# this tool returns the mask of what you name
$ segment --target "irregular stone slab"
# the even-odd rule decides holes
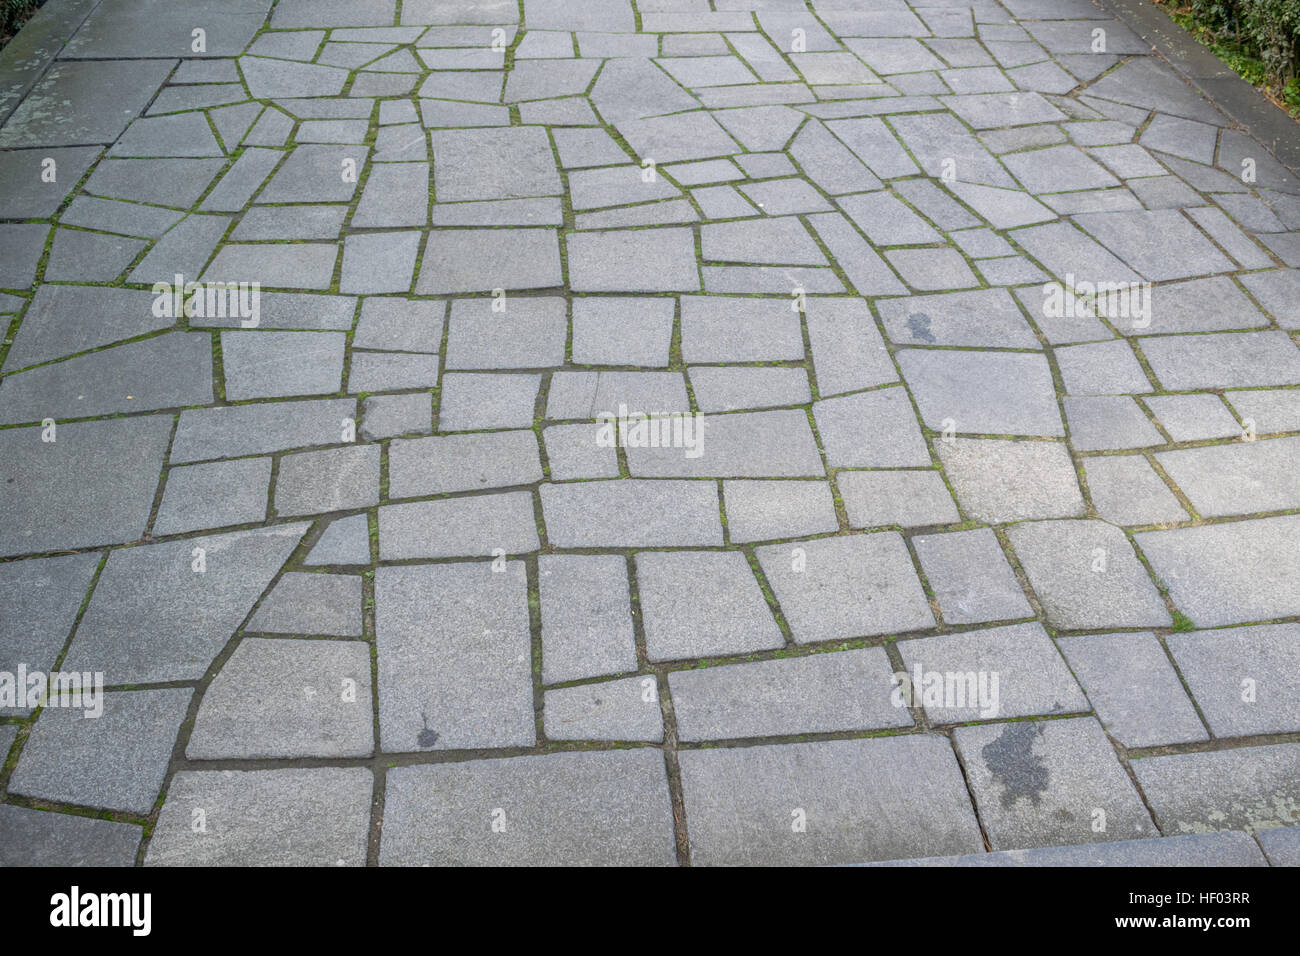
[[[271,460],[267,457],[174,468],[169,471],[163,499],[154,522],[153,532],[158,536],[264,520],[267,512],[267,498],[271,475]]]
[[[286,573],[262,603],[247,625],[246,631],[267,633],[325,635],[358,637],[362,635],[361,605],[362,587],[360,577],[350,575]]]
[[[540,555],[538,565],[542,626],[542,681],[549,684],[634,670],[637,665],[625,559],[615,555]]]
[[[511,431],[502,433],[436,437],[394,441],[389,447],[389,498],[401,498],[529,484],[543,480],[536,435],[528,431]]]
[[[607,124],[616,124],[661,115],[695,109],[698,105],[696,100],[647,59],[632,58],[610,61],[602,70],[591,92],[591,101]]]
[[[171,463],[176,463],[265,453],[305,446],[343,443],[350,422],[355,420],[356,402],[349,399],[263,403],[182,411],[171,451]]]
[[[955,728],[953,735],[986,832],[995,850],[1091,843],[1159,835],[1148,813],[1095,718],[1087,717],[1061,720],[1027,721]]]
[[[114,142],[152,99],[176,65],[173,59],[147,60],[100,60],[84,62],[55,62],[9,117],[0,136],[0,148],[71,145],[106,144]]]
[[[1166,641],[1177,665],[1215,737],[1232,737],[1293,732],[1300,724],[1300,696],[1296,692],[1296,657],[1300,647],[1300,624],[1280,624],[1170,635]]]
[[[13,805],[0,805],[0,865],[11,867],[58,866],[97,867],[128,867],[134,865],[142,831],[139,826],[71,814],[30,809]]]
[[[938,602],[945,622],[951,624],[980,623],[1029,617],[1033,612],[992,530],[982,528],[944,534],[917,536],[911,539],[923,571]]]
[[[306,202],[316,203],[349,202],[356,191],[356,186],[361,177],[368,151],[364,146],[307,144],[296,146],[258,197],[258,201],[264,203],[283,203]],[[350,162],[355,168],[355,177],[346,177],[342,174]]]
[[[371,770],[361,767],[236,771],[180,771],[173,777],[145,858],[146,866],[244,866],[257,865],[328,866],[365,864],[373,780]],[[196,833],[192,824],[196,810],[202,810],[207,830]]]
[[[525,428],[533,425],[541,375],[532,374],[446,373],[442,377],[438,413],[438,430],[445,432],[490,429]]]
[[[574,300],[572,306],[572,358],[577,364],[661,367],[668,365],[674,318],[673,302],[669,299],[656,297],[613,297],[591,298],[583,297]]]
[[[1089,93],[1093,96],[1202,121],[1220,126],[1224,125],[1225,119],[1215,108],[1204,100],[1199,92],[1168,66],[1154,58],[1142,57],[1131,60],[1107,75],[1089,88]]]
[[[67,638],[101,557],[100,553],[87,553],[0,564],[0,585],[7,597],[0,615],[0,671],[15,676],[20,666],[31,672],[47,673],[51,670]],[[24,706],[0,708],[0,716],[27,716],[32,710]],[[12,736],[6,741],[0,737],[0,753],[5,753],[12,742]]]
[[[690,377],[697,404],[701,412],[733,411],[778,406],[806,404],[812,400],[807,371],[801,368],[724,368],[707,366],[691,368]]]
[[[1168,487],[1142,455],[1091,457],[1084,462],[1084,470],[1091,497],[1100,517],[1116,525],[1127,526],[1183,522],[1190,517]]]
[[[688,363],[803,360],[805,356],[798,314],[792,311],[788,299],[739,298],[712,296],[681,296],[682,355]]]
[[[1300,827],[1278,827],[1255,832],[1254,836],[1266,854],[1272,866],[1300,866]]]
[[[728,524],[729,541],[746,542],[818,534],[837,530],[838,523],[829,486],[826,482],[792,481],[728,480],[723,484]]]
[[[685,228],[665,228],[648,230],[571,233],[566,238],[569,268],[569,286],[575,291],[619,291],[642,292],[669,291],[695,291],[700,288],[692,230]]]
[[[637,447],[630,443],[626,450],[629,472],[636,477],[792,477],[822,476],[825,472],[806,414],[801,409],[708,416],[696,420],[693,427],[704,430],[696,436],[697,445],[680,447]]]
[[[222,157],[224,153],[203,113],[196,111],[157,117],[142,117],[133,121],[110,149],[108,155],[112,157]]]
[[[220,333],[227,399],[235,400],[338,392],[341,384],[345,337],[342,333],[326,332],[229,331]]]
[[[796,641],[804,643],[923,629],[934,626],[934,619],[901,536],[895,531],[820,539],[795,545],[767,545],[755,551]]]
[[[1031,623],[902,641],[897,644],[906,667],[908,680],[899,686],[904,700],[923,708],[931,723],[942,724],[1086,711],[1090,705],[1040,623]]]
[[[597,440],[603,425],[590,423],[579,424],[547,426],[543,431],[550,474],[553,480],[564,480],[582,478],[619,478],[619,466],[616,450],[612,447],[602,446]]]
[[[1082,514],[1085,507],[1071,459],[1064,445],[1058,442],[1021,441],[955,438],[938,442],[936,448],[959,504],[968,518],[992,524],[1036,518],[1068,517]]]
[[[46,241],[51,231],[49,226],[42,224],[0,224],[0,287],[23,290],[31,288],[34,282],[39,260],[44,252]]]
[[[1200,447],[1156,454],[1157,460],[1202,516],[1211,517],[1288,510],[1300,507],[1300,471],[1295,466],[1300,457],[1300,438],[1280,438],[1271,440]]]
[[[861,300],[815,297],[808,300],[805,314],[819,395],[824,398],[845,392],[897,381],[898,376],[868,307]]]
[[[702,259],[713,261],[803,265],[826,265],[825,256],[799,221],[793,217],[780,217],[766,220],[712,224],[701,227]]]
[[[341,92],[348,77],[347,70],[330,66],[269,59],[253,56],[241,56],[239,60],[239,65],[249,92],[256,99],[287,98],[313,96],[335,96]]]
[[[831,864],[932,854],[977,852],[983,844],[959,768],[947,741],[935,735],[910,736],[738,748],[687,750],[679,753],[693,865]],[[792,821],[805,820],[806,830],[795,832]],[[906,805],[908,813],[894,811]]]
[[[1170,834],[1205,833],[1223,829],[1265,830],[1281,826],[1295,826],[1300,820],[1300,744],[1287,743],[1216,751],[1154,757],[1133,761],[1133,771],[1163,831]]]
[[[932,463],[930,452],[903,388],[890,388],[833,398],[813,403],[813,413],[830,467],[929,467]]]
[[[998,851],[964,856],[890,861],[868,865],[882,866],[1005,867],[1049,867],[1066,866],[1089,867],[1192,867],[1211,866],[1238,867],[1267,865],[1254,840],[1241,831],[1227,831],[1219,833],[1177,836],[1082,845]],[[1262,843],[1264,835],[1282,831],[1272,830],[1259,833]]]
[[[1057,403],[1050,367],[1043,356],[1008,352],[904,349],[896,355],[902,374],[917,402],[924,423],[933,430],[998,435],[1064,436],[1065,432]]]
[[[562,285],[560,260],[555,229],[494,229],[454,230],[432,229],[423,251],[423,262],[415,290],[417,295],[465,292],[486,292],[497,288],[510,289],[547,288]]]
[[[206,49],[200,56],[227,57],[241,52],[264,22],[270,5],[266,0],[237,0],[221,5],[219,21],[214,22],[213,10],[201,0],[107,0],[95,7],[60,54],[61,58],[87,57],[97,59],[155,57],[194,57],[192,31],[196,25],[207,26]]]
[[[549,544],[561,548],[594,547],[654,547],[722,544],[722,532],[715,485],[709,481],[621,479],[614,481],[590,482],[571,484],[541,484],[539,491]]]
[[[452,302],[446,349],[446,369],[536,368],[563,364],[567,326],[565,301],[557,297],[521,298],[507,304],[505,313],[494,312],[491,299],[465,299]]]
[[[171,430],[171,416],[149,416],[61,425],[54,442],[43,442],[40,437],[48,431],[40,426],[0,431],[0,482],[6,489],[0,503],[0,555],[8,556],[136,541],[146,528]]]
[[[410,289],[419,250],[421,233],[413,231],[372,233],[349,236],[345,241],[342,271],[339,286],[340,291],[367,294],[390,293],[405,293]]]
[[[533,746],[536,736],[533,705],[531,649],[526,576],[523,562],[513,561],[496,573],[490,563],[459,563],[378,568],[375,579],[380,734],[384,752]]]
[[[680,739],[689,741],[758,737],[913,726],[908,710],[891,704],[891,668],[884,650],[879,647],[674,672],[668,676]]]
[[[362,642],[278,639],[247,639],[242,641],[206,690],[185,752],[189,759],[328,757],[365,757],[373,752],[373,722],[369,647]]]
[[[641,676],[546,691],[544,695],[544,724],[546,736],[552,740],[628,740],[660,742],[664,732],[655,676]]]
[[[674,827],[663,760],[656,749],[579,752],[399,768],[388,773],[385,800],[385,825],[379,860],[386,865],[448,864],[535,865],[672,865],[675,861]],[[504,820],[504,828],[494,832],[490,825],[493,818]]]
[[[1234,270],[1234,265],[1218,251],[1196,228],[1174,208],[1138,212],[1087,213],[1075,217],[1075,221],[1128,264],[1152,281],[1186,278]]]
[[[877,304],[889,338],[898,344],[1039,349],[1040,344],[1009,294],[1004,288],[882,300]],[[976,353],[951,353],[956,355],[976,357]]]
[[[1300,350],[1283,331],[1266,331],[1186,336],[1163,336],[1140,339],[1141,348],[1161,384],[1170,391],[1182,391],[1236,387],[1300,384]]]
[[[44,219],[52,217],[67,196],[99,157],[101,150],[95,147],[71,147],[60,149],[11,150],[0,155],[0,219],[18,220],[27,219]],[[106,195],[100,190],[110,174],[98,172],[106,164],[100,164],[87,186],[90,191]],[[44,174],[47,160],[54,160],[55,182],[47,182]],[[92,183],[101,188],[90,189]]]
[[[145,241],[65,229],[56,229],[43,276],[46,281],[73,281],[110,282],[116,280],[127,266],[140,254],[147,245]]]
[[[1083,521],[1047,521],[1018,524],[1008,529],[1008,536],[1050,623],[1069,630],[1111,627],[1169,626],[1172,622],[1165,605],[1122,531],[1104,522],[1087,520]]]
[[[499,129],[476,129],[435,131],[431,137],[434,160],[434,188],[439,202],[505,199],[559,194],[562,190],[553,155],[544,129],[540,127],[508,127]]]
[[[42,420],[46,418],[72,418],[131,411],[138,412],[189,405],[206,404],[212,401],[210,337],[197,333],[176,332],[95,352],[6,377],[0,385],[0,424]]]
[[[46,707],[32,729],[8,786],[10,793],[33,798],[122,811],[142,816],[150,813],[161,788],[178,731],[188,709],[192,691],[188,688],[114,692],[102,695],[102,713],[67,704]],[[70,764],[78,768],[75,774],[66,773]]]
[[[487,556],[502,550],[509,554],[522,554],[539,549],[539,544],[533,511],[533,496],[528,491],[383,506],[379,510],[380,560],[396,560],[419,557]]]
[[[302,563],[310,566],[333,565],[358,565],[371,563],[368,517],[362,514],[335,519],[327,525],[324,532]]]
[[[1157,579],[1167,584],[1174,604],[1199,627],[1212,627],[1300,615],[1300,558],[1293,544],[1295,535],[1300,534],[1300,516],[1284,516],[1163,531],[1142,532],[1135,535],[1138,546],[1145,554]]]
[[[103,671],[108,685],[198,680],[247,616],[251,608],[305,534],[308,524],[298,523],[116,550],[110,556],[67,654],[67,669]]]
[[[947,113],[891,116],[891,126],[927,175],[937,178],[942,177],[946,160],[959,157],[956,173],[958,180],[1011,189],[1016,188],[1016,182],[992,154],[988,152],[957,117]]]
[[[850,528],[871,528],[888,526],[915,527],[958,523],[961,518],[938,470],[910,471],[877,471],[839,472],[838,484]]]
[[[714,656],[781,647],[785,641],[744,556],[738,552],[643,552],[636,556],[640,608],[644,620],[647,656],[654,661]]]
[[[362,445],[289,455],[281,460],[275,487],[274,507],[277,514],[284,516],[315,514],[373,506],[379,502],[380,450],[377,445]]]

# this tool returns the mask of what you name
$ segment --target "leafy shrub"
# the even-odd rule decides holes
[[[1189,0],[1189,11],[1194,21],[1210,32],[1214,41],[1238,45],[1244,55],[1258,57],[1272,81],[1283,88],[1300,74],[1300,0]]]

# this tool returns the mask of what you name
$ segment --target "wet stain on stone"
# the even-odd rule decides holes
[[[419,733],[417,737],[417,742],[419,746],[423,748],[432,747],[436,744],[440,736],[437,732],[429,728],[427,722],[427,715],[422,711],[422,719],[423,729]]]
[[[997,739],[982,747],[982,755],[987,767],[1003,788],[1001,798],[1002,806],[1009,809],[1021,797],[1029,799],[1036,807],[1049,784],[1049,770],[1042,758],[1033,753],[1033,745],[1043,734],[1043,727],[1035,722],[1014,722],[1007,725]]]
[[[931,319],[926,313],[910,313],[908,319],[908,328],[915,339],[933,344],[936,340],[931,331]]]

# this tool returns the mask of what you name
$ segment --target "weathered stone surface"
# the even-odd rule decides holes
[[[486,562],[378,568],[375,578],[380,740],[385,752],[532,746],[535,741],[527,587],[522,562],[513,561],[499,574]]]
[[[400,768],[388,772],[385,799],[385,823],[379,862],[389,865],[673,865],[675,858],[672,814],[663,759],[655,749],[579,752]],[[506,826],[495,833],[490,824],[494,811]]]
[[[1292,732],[1300,725],[1300,696],[1295,685],[1298,671],[1294,659],[1300,651],[1300,624],[1279,624],[1169,635],[1167,642],[1172,655],[1212,733],[1218,738]]]
[[[179,771],[172,780],[144,861],[151,866],[312,866],[365,865],[373,776],[369,768],[348,768],[198,771]],[[207,830],[197,833],[192,825],[194,810],[203,810]]]
[[[542,555],[537,559],[542,622],[542,681],[548,684],[630,671],[636,668],[637,659],[630,607],[627,566],[624,557],[613,555]]]
[[[545,691],[544,697],[544,731],[549,740],[630,740],[655,742],[662,741],[664,732],[655,676],[648,675]]]
[[[56,866],[124,867],[134,865],[143,828],[134,825],[69,814],[30,809],[13,805],[0,805],[0,864],[7,867]]]
[[[1236,749],[1154,757],[1133,761],[1133,771],[1163,831],[1168,834],[1203,833],[1226,829],[1262,830],[1280,826],[1295,826],[1300,819],[1300,745],[1287,743]]]
[[[678,754],[694,865],[799,864],[830,864],[979,851],[981,836],[955,759],[947,741],[935,736],[919,735],[865,740],[850,740],[727,749],[684,750]],[[806,820],[806,830],[795,832],[791,821]],[[890,809],[906,804],[905,815]]]

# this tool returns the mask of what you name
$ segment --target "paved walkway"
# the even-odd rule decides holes
[[[59,22],[80,24],[46,72],[14,71],[0,144],[0,471],[0,861],[11,863],[847,863],[1090,844],[1052,860],[1296,862],[1300,819],[1300,183],[1103,7],[1078,0],[400,0],[54,0],[16,45]],[[38,696],[48,672],[103,677],[105,694]]]

